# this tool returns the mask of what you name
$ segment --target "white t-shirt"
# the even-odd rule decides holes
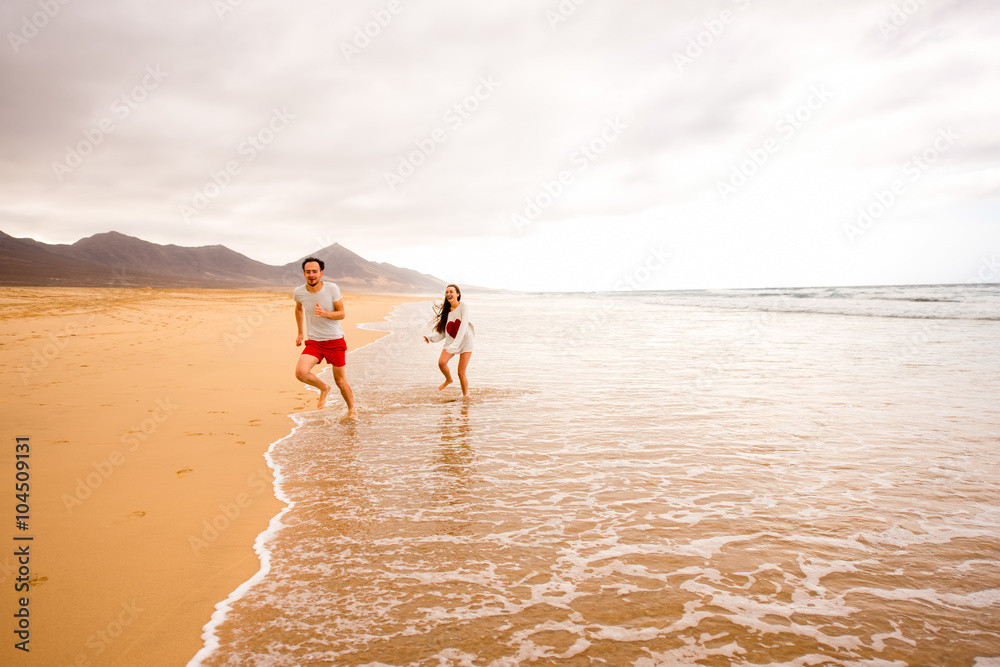
[[[345,336],[339,320],[334,320],[315,316],[314,311],[317,303],[325,310],[330,311],[334,310],[334,303],[342,298],[339,288],[335,283],[323,281],[322,286],[318,292],[314,293],[309,292],[306,285],[302,285],[294,289],[293,297],[304,309],[307,339],[315,341],[327,341],[339,339]]]

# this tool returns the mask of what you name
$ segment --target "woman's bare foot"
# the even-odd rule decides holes
[[[333,386],[326,384],[325,389],[321,389],[317,405],[317,409],[323,409],[325,406],[327,397],[331,390]]]
[[[440,385],[438,389],[439,391],[443,390],[453,382],[453,381],[454,380],[448,379]]]

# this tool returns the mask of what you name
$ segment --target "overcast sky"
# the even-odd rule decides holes
[[[3,24],[0,189],[0,231],[66,244],[111,229],[159,243],[226,246],[260,261],[280,265],[336,241],[369,259],[417,269],[462,284],[533,290],[596,290],[966,282],[1000,249],[1000,4],[992,0],[691,1],[647,0],[508,0],[496,3],[443,0],[332,3],[315,0],[185,0],[163,1],[5,0],[0,9]]]

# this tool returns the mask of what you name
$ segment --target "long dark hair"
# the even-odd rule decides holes
[[[449,314],[451,310],[451,303],[446,297],[443,303],[434,305],[435,316],[431,321],[438,333],[444,333],[446,329]],[[450,284],[446,286],[446,292],[448,287],[454,288],[457,294],[457,300],[461,302],[461,289],[456,285]]]

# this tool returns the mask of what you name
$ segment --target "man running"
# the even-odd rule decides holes
[[[298,328],[296,347],[303,344],[303,323],[309,338],[305,342],[305,348],[296,365],[295,375],[298,380],[317,388],[320,392],[317,409],[325,408],[327,397],[332,387],[321,380],[312,372],[313,368],[325,358],[331,364],[335,382],[345,400],[348,410],[347,417],[356,417],[352,390],[346,378],[344,367],[346,363],[346,344],[340,322],[346,315],[340,290],[336,284],[322,282],[325,265],[322,260],[308,256],[302,264],[306,284],[295,288],[293,295],[296,302],[295,315]]]

